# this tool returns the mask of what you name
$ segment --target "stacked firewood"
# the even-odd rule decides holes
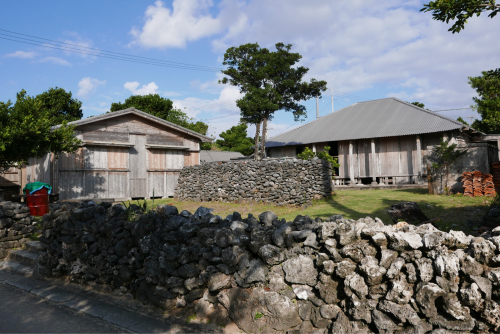
[[[495,186],[493,180],[493,175],[489,174],[483,174],[483,184],[484,194],[485,196],[494,197],[496,194]]]
[[[464,172],[462,175],[462,180],[464,191],[464,196],[470,197],[474,197],[473,184],[472,172]]]
[[[493,180],[493,175],[489,174],[484,174],[479,171],[472,172],[464,172],[462,175],[463,179],[462,180],[464,191],[464,196],[471,197],[476,197],[487,196],[494,197],[496,194],[495,186]]]
[[[484,196],[484,191],[482,183],[483,176],[481,172],[479,171],[475,171],[472,173],[473,179],[473,189],[474,197],[479,197]]]

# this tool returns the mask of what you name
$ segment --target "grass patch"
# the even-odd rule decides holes
[[[465,221],[480,218],[485,214],[493,199],[489,197],[479,197],[473,198],[454,195],[450,196],[438,195],[429,195],[426,189],[378,189],[374,190],[345,190],[337,191],[335,196],[327,199],[313,201],[311,205],[306,207],[281,206],[259,203],[227,203],[180,201],[173,198],[161,199],[155,199],[155,206],[159,204],[168,204],[176,206],[179,210],[187,210],[193,213],[200,206],[214,208],[213,214],[224,217],[236,211],[240,213],[244,218],[250,213],[257,217],[261,213],[265,211],[272,211],[277,214],[280,219],[284,218],[288,221],[292,220],[298,215],[308,215],[313,218],[326,218],[335,214],[342,214],[345,218],[357,219],[369,216],[373,218],[377,217],[387,224],[393,224],[387,212],[391,205],[402,202],[414,201],[429,219],[437,218],[441,219],[435,224],[441,229],[448,232],[450,229],[466,231]],[[151,205],[153,201],[149,200],[147,204]]]
[[[38,233],[35,233],[27,237],[32,241],[39,241],[39,236],[42,234]]]
[[[189,315],[186,320],[186,323],[189,323],[194,320],[197,319],[197,316],[194,314],[190,315]]]

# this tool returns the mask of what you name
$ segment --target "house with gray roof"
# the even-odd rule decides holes
[[[337,157],[341,166],[336,172],[336,184],[341,185],[357,185],[368,184],[377,185],[422,183],[427,173],[427,166],[431,164],[429,157],[434,146],[446,139],[469,151],[454,164],[450,179],[450,184],[456,183],[464,170],[479,170],[484,173],[489,172],[490,164],[498,160],[498,147],[497,140],[489,141],[488,137],[460,122],[431,111],[416,106],[395,98],[385,98],[377,100],[356,103],[269,139],[266,145],[269,158],[295,157],[307,147],[315,151],[322,151],[328,146],[330,155]]]
[[[205,150],[201,150],[200,153],[200,160],[202,163],[205,162],[223,162],[244,158],[245,156],[239,152],[227,151],[217,151]]]

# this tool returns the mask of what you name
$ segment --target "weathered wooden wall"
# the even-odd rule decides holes
[[[80,126],[76,132],[77,137],[83,140],[85,145],[72,154],[63,154],[57,159],[49,155],[41,159],[31,159],[27,171],[27,182],[40,181],[50,183],[54,186],[54,193],[59,193],[61,199],[96,198],[107,198],[122,199],[138,197],[160,197],[173,196],[179,173],[185,165],[199,165],[199,139],[134,115],[124,115],[118,117]]]
[[[338,142],[338,160],[340,165],[338,179],[350,179],[352,175],[354,179],[364,178],[391,177],[393,183],[409,183],[419,172],[425,172],[421,170],[422,162],[419,166],[417,159],[417,136],[392,137],[379,138],[373,139],[375,152],[372,152],[372,139],[363,139],[348,141],[342,141]],[[271,149],[271,157],[279,157],[281,152],[294,152],[297,146],[285,146]],[[315,143],[314,146],[317,152],[324,150],[325,146],[329,146],[328,143]],[[304,146],[312,148],[313,144],[309,144]],[[352,157],[348,154],[352,149]],[[288,156],[297,156],[294,154]]]

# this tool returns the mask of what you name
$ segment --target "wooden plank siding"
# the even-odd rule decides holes
[[[57,159],[52,155],[40,159],[32,158],[29,165],[25,167],[25,176],[26,182],[42,181],[52,184],[60,199],[109,198],[122,199],[153,196],[158,197],[173,196],[180,169],[185,166],[199,164],[199,139],[175,129],[151,121],[138,115],[128,114],[78,126],[74,135],[85,142],[85,146],[70,154],[61,154]],[[181,146],[188,148],[187,150],[171,150],[146,147],[146,144]],[[109,146],[105,144],[124,143],[134,147]]]
[[[371,178],[371,180],[365,180],[364,183],[376,181],[381,175],[382,178],[389,177],[396,183],[408,183],[413,182],[415,178],[419,173],[426,173],[422,170],[423,161],[419,161],[419,155],[417,147],[417,136],[412,135],[408,136],[363,139],[348,141],[341,141],[337,142],[338,161],[340,166],[337,178],[348,181],[352,179]],[[271,158],[275,158],[295,156],[296,145],[270,148]],[[326,142],[314,143],[317,152],[323,151],[325,147],[330,145]],[[352,143],[352,157],[349,156],[350,142]],[[303,146],[312,148],[313,144],[307,144]],[[420,151],[420,160],[422,160],[423,151]]]
[[[107,168],[115,170],[128,170],[129,156],[129,148],[107,147],[107,158],[108,164]]]

